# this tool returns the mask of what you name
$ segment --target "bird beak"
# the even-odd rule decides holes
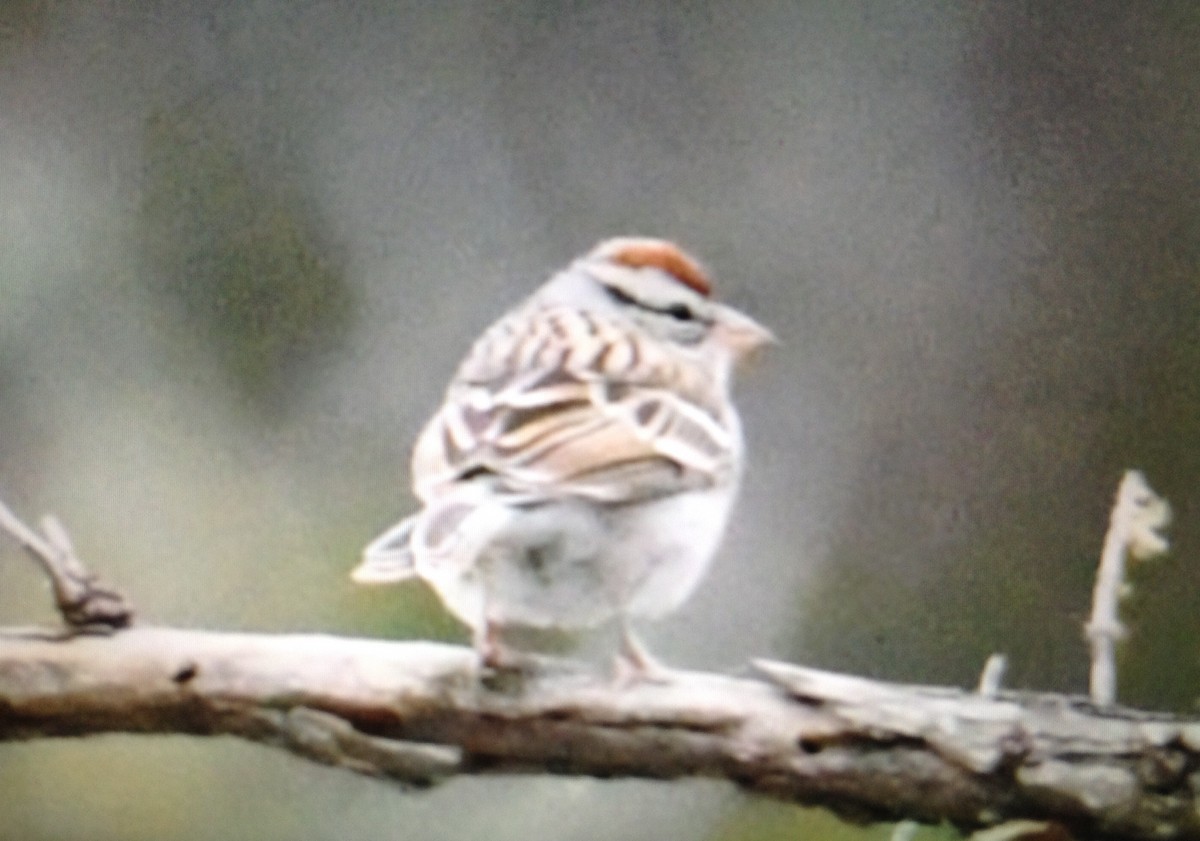
[[[714,336],[718,342],[731,350],[735,359],[742,360],[751,357],[764,346],[779,343],[771,331],[756,321],[734,309],[719,305],[714,327]]]

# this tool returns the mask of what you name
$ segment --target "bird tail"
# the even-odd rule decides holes
[[[362,561],[351,573],[352,581],[361,584],[383,584],[400,582],[416,576],[415,560],[411,545],[412,534],[419,515],[414,515],[393,526],[373,541],[364,549]]]

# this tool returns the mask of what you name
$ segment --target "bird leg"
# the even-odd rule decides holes
[[[486,619],[474,629],[472,638],[473,646],[479,657],[481,667],[495,671],[525,671],[533,666],[533,658],[522,653],[505,644],[502,638],[501,624],[491,619]]]
[[[620,622],[620,645],[617,653],[614,657],[614,667],[615,679],[618,685],[627,685],[638,682],[666,683],[670,681],[671,670],[650,653],[634,632],[627,617],[622,616]]]
[[[478,654],[482,665],[488,668],[502,668],[508,660],[508,655],[502,643],[498,624],[491,620],[485,618],[473,631],[473,647]]]

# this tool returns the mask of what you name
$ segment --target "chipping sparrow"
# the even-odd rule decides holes
[[[413,490],[426,507],[372,541],[352,576],[359,583],[388,583],[419,576],[434,587],[447,608],[473,630],[475,645],[487,665],[504,661],[499,631],[507,626],[576,629],[618,618],[622,629],[622,653],[626,666],[646,672],[655,664],[627,625],[631,616],[658,617],[678,607],[698,585],[720,541],[739,484],[743,452],[741,426],[729,394],[732,364],[773,337],[748,316],[710,300],[710,283],[702,267],[674,244],[656,239],[618,238],[605,241],[549,280],[524,303],[492,325],[474,345],[447,390],[444,403],[419,436],[412,459]]]

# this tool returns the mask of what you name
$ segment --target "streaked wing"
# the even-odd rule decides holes
[[[462,479],[485,474],[508,492],[572,494],[613,502],[632,501],[711,485],[734,469],[736,435],[714,409],[666,387],[680,378],[673,362],[661,353],[651,356],[633,343],[627,334],[594,315],[568,310],[549,309],[520,317],[525,333],[507,318],[489,331],[463,365],[442,409],[423,432],[414,454],[413,473],[418,495],[428,500]]]

